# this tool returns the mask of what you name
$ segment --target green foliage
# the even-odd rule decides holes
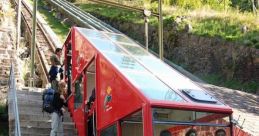
[[[71,26],[68,25],[61,22],[55,18],[55,14],[54,12],[50,12],[43,8],[44,4],[44,1],[38,1],[39,10],[38,10],[41,14],[45,20],[49,25],[53,31],[57,34],[59,38],[62,42],[64,41]]]
[[[237,41],[251,47],[259,48],[259,42],[258,38],[259,32],[258,23],[256,23],[256,17],[249,13],[240,13],[235,10],[230,10],[227,12],[221,13],[223,12],[215,11],[210,9],[192,10],[192,11],[181,8],[177,8],[177,10],[172,10],[165,8],[164,25],[166,27],[170,27],[174,23],[176,16],[184,16],[188,17],[187,22],[183,21],[179,24],[177,29],[180,31],[184,28],[187,23],[192,25],[193,29],[192,33],[198,35],[212,37],[219,37],[226,40],[231,41]],[[136,23],[143,23],[143,18],[142,14],[114,7],[113,8],[105,6],[98,4],[93,4],[88,3],[79,5],[81,9],[86,11],[95,15],[102,16],[113,20],[129,22]],[[157,1],[153,1],[149,6],[153,11],[157,11]],[[148,20],[150,20],[150,24],[157,28],[157,19],[153,17]],[[249,29],[249,31],[243,34],[241,29],[243,25],[246,25]],[[207,3],[211,2],[210,4],[213,5],[211,1],[212,0],[202,0]],[[253,27],[253,31],[251,30]]]
[[[75,0],[66,0],[73,3],[77,1]]]
[[[171,6],[176,6],[181,8],[190,9],[198,9],[204,6],[211,7],[209,8],[221,10],[225,8],[227,8],[231,5],[231,1],[229,0],[164,0],[163,3],[164,5]],[[150,4],[152,5],[156,5],[157,3],[157,1],[153,1],[147,0],[146,2],[152,3]]]
[[[8,134],[8,113],[7,109],[6,104],[0,102],[0,136],[7,136]]]
[[[6,114],[7,113],[6,109],[6,105],[1,103],[0,104],[0,116],[2,114]]]
[[[231,6],[239,9],[242,11],[252,11],[252,4],[251,0],[232,0],[232,2]]]
[[[0,136],[8,136],[8,124],[7,123],[5,124],[0,123]]]
[[[213,37],[217,37],[218,36],[223,38],[227,40],[236,40],[241,37],[242,34],[240,28],[241,28],[241,24],[233,20],[229,20],[229,19],[222,20],[222,18],[214,17],[210,18],[208,18],[200,20],[196,20],[198,21],[194,23],[194,33],[201,35]]]
[[[105,17],[109,17],[111,19],[115,19],[117,20],[130,22],[137,23],[143,23],[143,21],[144,21],[141,13],[139,13],[131,11],[125,10],[118,8],[106,6],[98,4],[92,4],[88,3],[90,4],[80,4],[79,7],[85,11],[86,11],[92,14],[101,16]]]
[[[173,5],[188,9],[193,9],[200,8],[202,6],[202,2],[199,0],[172,0],[172,2],[171,2]]]
[[[250,31],[243,36],[241,37],[241,41],[242,41],[244,45],[252,47],[259,49],[259,30],[257,29],[253,30],[255,31]]]
[[[252,93],[256,93],[256,91],[259,87],[259,83],[255,82],[257,81],[242,82],[235,79],[229,80],[224,79],[221,75],[213,74],[209,75],[207,75],[201,76],[202,79],[207,82],[211,84],[217,85],[218,86],[222,86],[233,89],[242,90],[246,92]]]

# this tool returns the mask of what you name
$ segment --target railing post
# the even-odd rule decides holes
[[[151,14],[151,11],[145,9],[143,12],[144,16],[145,30],[145,42],[147,52],[149,47],[148,46],[148,36],[149,38],[148,33],[148,20],[149,22],[148,18]]]
[[[34,66],[35,53],[36,39],[36,18],[37,4],[37,0],[34,0],[33,9],[33,29],[32,38],[31,53],[31,74],[30,81],[31,79],[30,83],[30,87],[34,87],[34,75],[35,71]]]
[[[17,33],[16,46],[16,50],[18,50],[20,45],[20,37],[21,33],[20,35],[21,31],[21,0],[18,0],[18,4],[17,19]]]
[[[159,23],[159,33],[158,31],[159,35],[159,58],[162,60],[164,60],[163,55],[163,51],[164,53],[163,48],[164,48],[163,45],[163,22],[162,7],[162,0],[160,0],[158,1],[158,5],[159,19],[158,17]]]

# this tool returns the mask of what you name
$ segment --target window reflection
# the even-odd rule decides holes
[[[79,107],[80,107],[81,103],[82,105],[83,97],[83,92],[84,88],[82,87],[84,87],[83,82],[83,75],[80,75],[78,79],[76,81],[74,85],[75,89],[75,94],[74,98],[75,97],[74,101],[74,105],[75,109]]]
[[[117,136],[117,128],[116,124],[114,125],[113,125],[101,131],[101,136]]]
[[[190,111],[184,110],[166,109],[162,108],[153,108],[153,118],[154,136],[160,136],[160,134],[164,131],[169,132],[171,133],[166,133],[175,136],[215,136],[222,136],[230,136],[230,119],[228,114],[206,112]]]
[[[178,125],[160,124],[155,124],[153,128],[154,128],[154,136],[231,136],[230,133],[230,128],[228,127],[223,127],[205,126],[194,126],[182,125]],[[222,130],[220,132],[224,135],[214,135],[215,131],[219,130],[218,129]]]
[[[121,126],[122,132],[122,136],[143,136],[143,128],[142,115],[142,111],[137,111],[139,112],[134,113],[123,119],[122,120]]]

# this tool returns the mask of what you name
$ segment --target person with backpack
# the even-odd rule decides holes
[[[52,101],[53,111],[52,116],[51,131],[50,136],[58,136],[56,135],[62,136],[64,135],[63,130],[63,125],[62,123],[63,119],[63,115],[65,111],[64,106],[67,106],[65,97],[64,97],[66,90],[66,83],[62,81],[61,80],[58,84],[58,92],[57,90],[54,94],[53,103]]]
[[[51,88],[55,90],[56,92],[58,89],[58,82],[57,77],[58,73],[62,73],[63,72],[62,68],[57,67],[60,65],[61,65],[60,58],[62,53],[62,49],[60,48],[56,48],[55,53],[56,54],[53,54],[50,58],[51,63],[51,67],[48,74],[49,74],[49,81],[51,84]]]

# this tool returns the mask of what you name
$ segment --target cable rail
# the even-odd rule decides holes
[[[83,11],[74,5],[69,2],[68,2],[64,0],[48,0],[47,2],[51,3],[51,5],[55,5],[58,9],[62,11],[69,17],[73,18],[78,25],[92,29],[93,29],[110,32],[116,32],[120,33],[119,31],[113,28],[109,25],[101,21],[95,17],[84,11]]]
[[[15,120],[14,124],[15,122],[14,126],[15,130],[14,134],[15,132],[15,136],[21,136],[20,126],[19,113],[17,99],[16,90],[16,86],[14,72],[13,63],[11,63],[10,73],[9,82],[9,90],[8,90],[10,94],[9,97],[10,97],[9,99],[12,103],[12,108],[11,108],[13,111],[13,115]]]
[[[71,17],[79,21],[82,26],[85,27],[92,29],[104,31],[112,32],[121,34],[121,32],[95,17],[89,13],[86,12],[81,9],[73,4],[65,0],[47,0],[47,2],[48,2],[55,5],[58,9],[58,10],[62,10]],[[181,73],[185,75],[194,81],[204,83],[202,80],[192,74],[180,67],[168,60],[164,58],[164,60],[167,64],[176,69]],[[93,2],[106,4],[111,6],[115,6],[119,7],[120,6],[125,6],[114,2],[112,2],[105,0],[88,0]],[[120,8],[131,8],[136,11],[141,12],[143,13],[143,9],[126,6]],[[156,56],[159,57],[159,54],[158,54],[153,51],[149,49],[149,53],[150,52]],[[160,14],[152,12],[153,15],[157,17]],[[144,47],[141,43],[140,45],[144,48]],[[138,43],[140,42],[135,41]]]

